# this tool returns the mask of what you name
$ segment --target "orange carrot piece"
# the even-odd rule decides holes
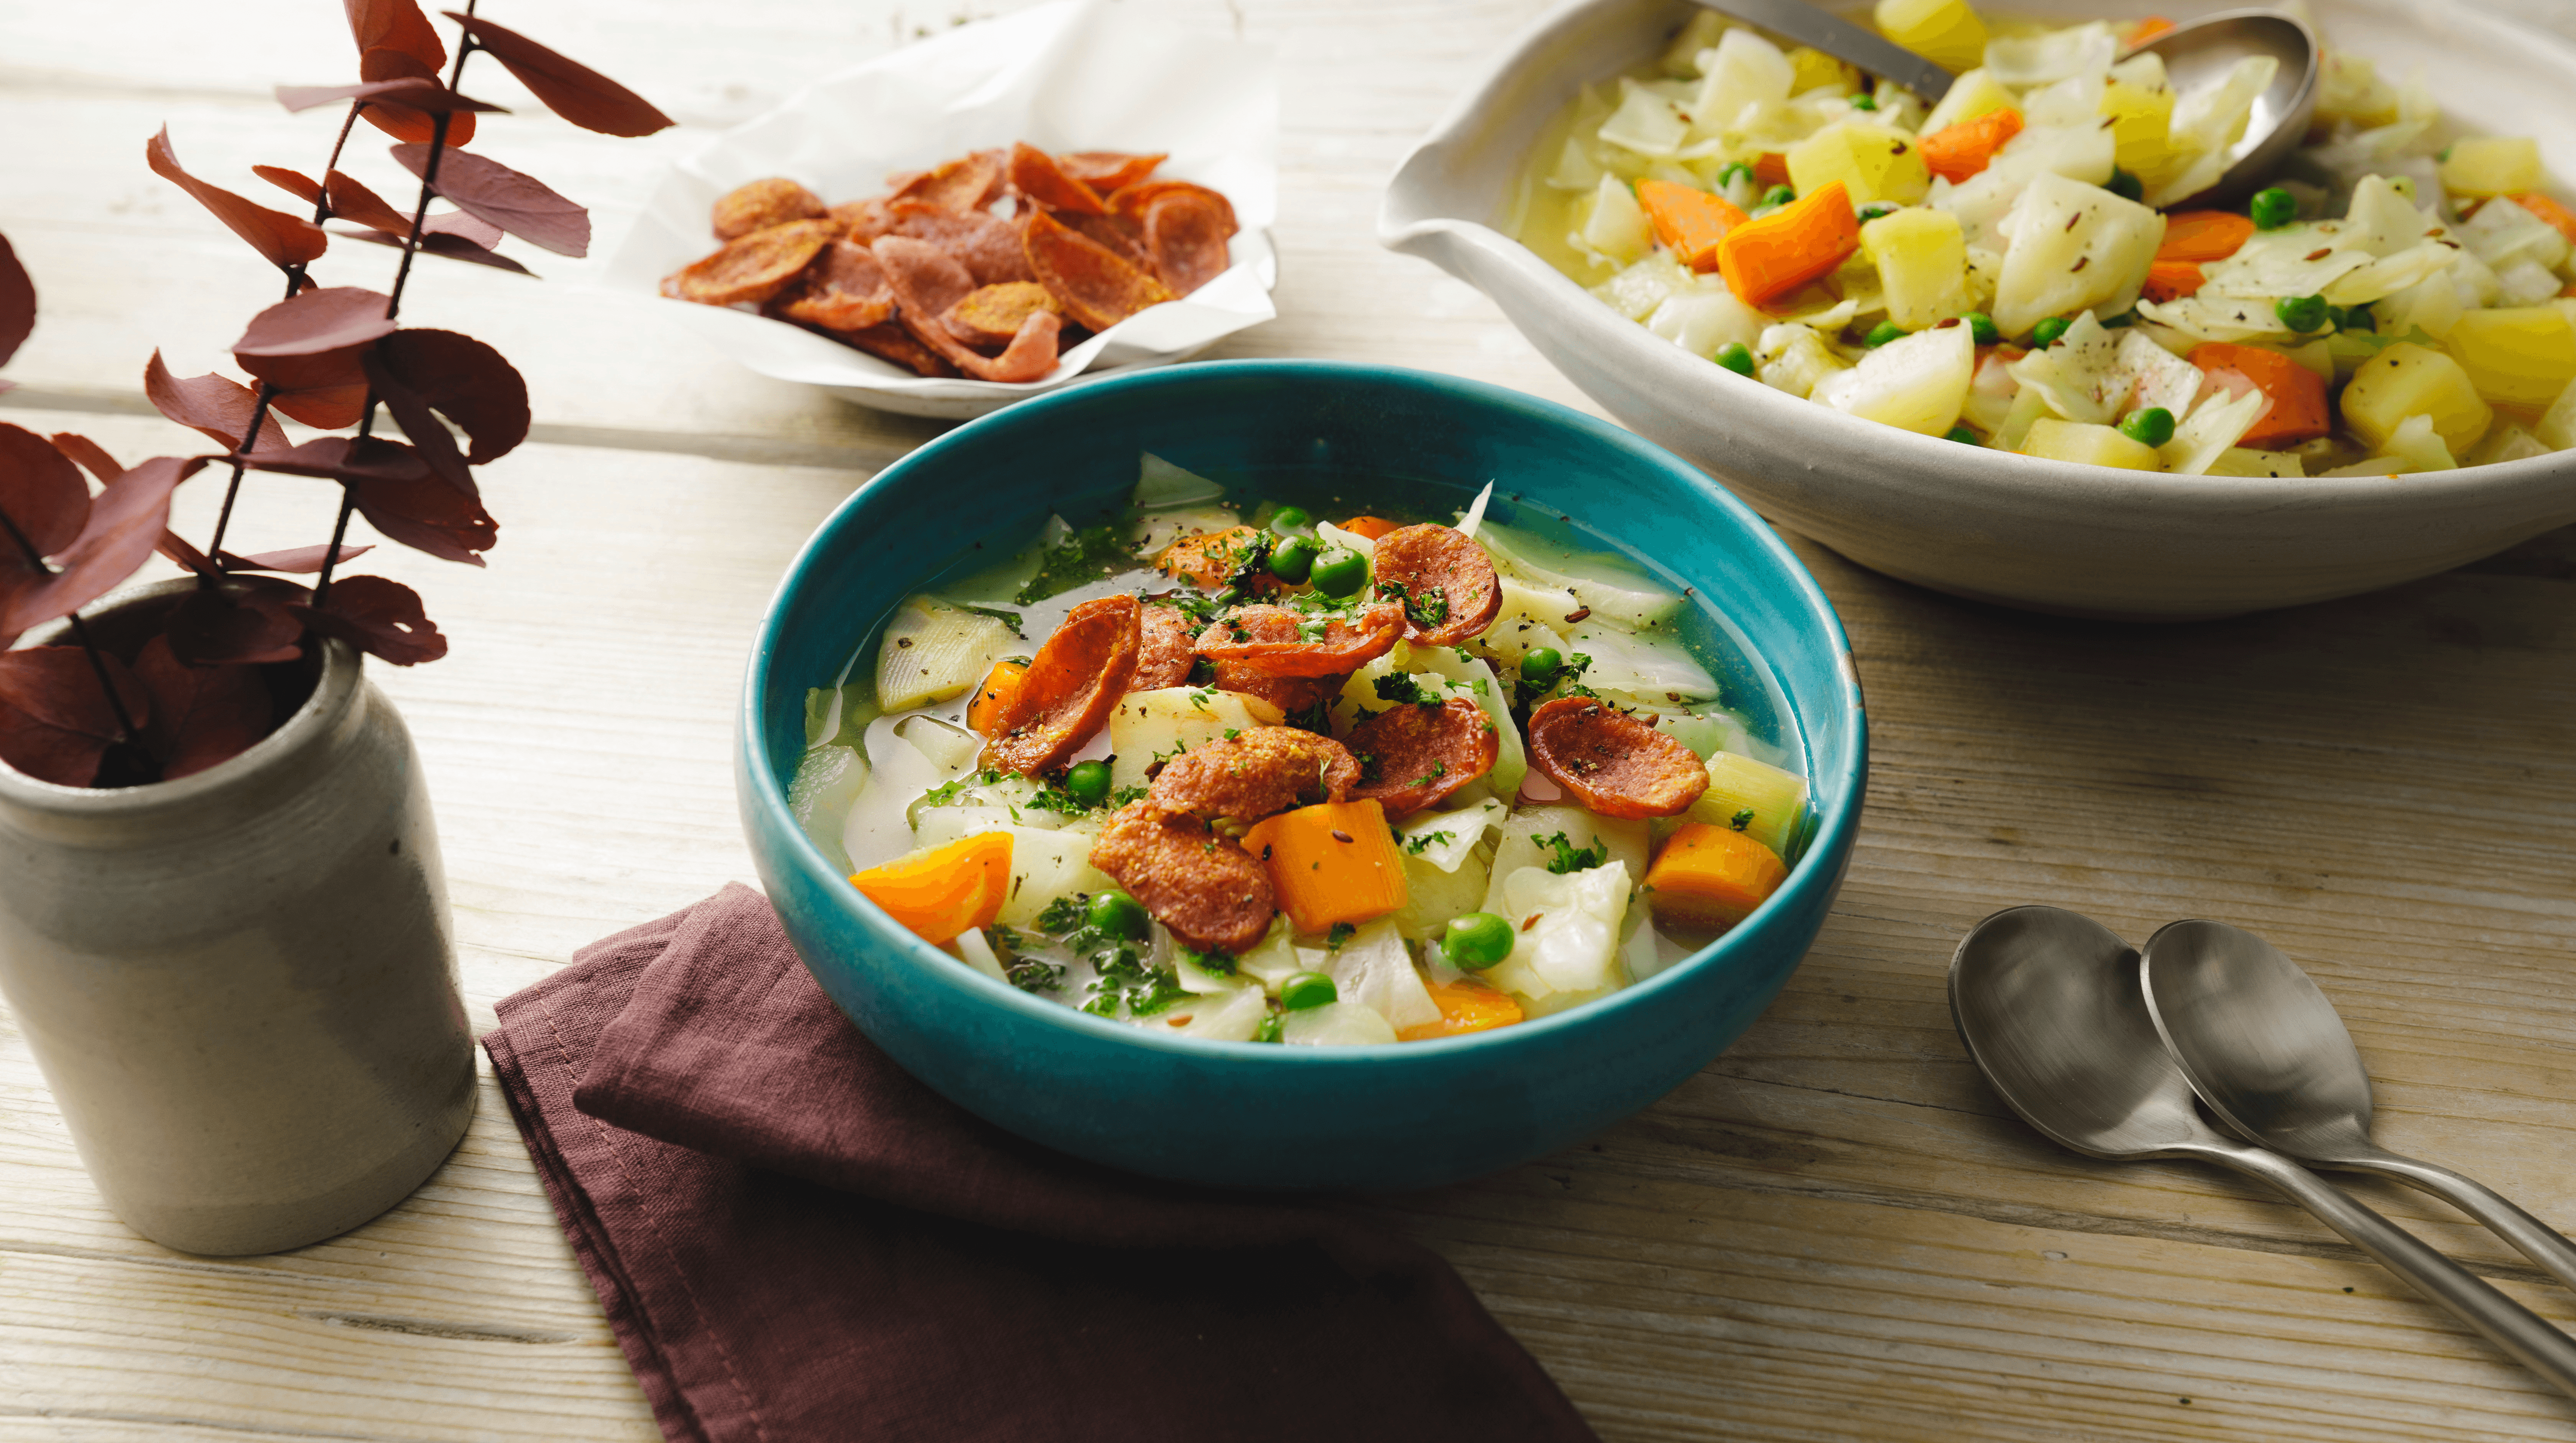
[[[1753,165],[1753,172],[1757,186],[1766,187],[1789,183],[1790,179],[1784,152],[1768,152],[1757,155]]]
[[[2206,281],[2200,263],[2186,260],[2157,260],[2150,263],[2141,294],[2145,300],[2164,302],[2194,295]]]
[[[1683,264],[1700,273],[1716,269],[1716,249],[1727,231],[1750,220],[1746,213],[1719,196],[1684,185],[1647,178],[1636,183],[1635,194],[1649,218],[1658,239]]]
[[[1524,1020],[1523,1010],[1514,998],[1483,982],[1468,977],[1446,982],[1426,980],[1427,991],[1443,1013],[1438,1021],[1416,1024],[1398,1031],[1400,1042],[1461,1035],[1516,1024]]]
[[[2024,128],[2024,118],[2017,109],[2006,108],[1988,112],[1922,136],[1918,142],[1919,152],[1928,169],[1957,185],[1984,170],[1998,151]]]
[[[2140,21],[2124,39],[2124,49],[2134,50],[2177,28],[2175,22],[2163,16],[2149,16]]]
[[[2217,211],[2192,211],[2167,214],[2165,233],[2154,258],[2158,261],[2211,262],[2232,256],[2255,231],[2254,223],[2247,215]]]
[[[1278,903],[1301,933],[1323,933],[1337,923],[1365,921],[1402,908],[1410,896],[1401,853],[1389,830],[1381,804],[1374,799],[1308,806],[1275,815],[1246,831],[1241,844],[1267,867]]]
[[[1009,892],[1013,838],[1005,831],[978,834],[854,874],[850,879],[860,892],[886,911],[894,921],[932,944],[943,944],[969,929],[990,925]]]
[[[1859,246],[1858,222],[1843,182],[1835,181],[1773,212],[1729,230],[1719,245],[1719,268],[1732,292],[1747,305],[1758,306],[1837,269]]]
[[[2240,445],[2257,448],[2291,444],[2325,435],[2329,429],[2325,378],[2277,350],[2212,341],[2194,348],[2187,359],[2215,379],[2233,372],[2272,399],[2272,408],[2238,441]]]
[[[1788,870],[1778,855],[1760,843],[1729,828],[1690,821],[1674,832],[1648,870],[1643,887],[1654,913],[1699,926],[1730,926],[1741,920],[1770,896],[1785,878]]]
[[[1354,516],[1338,525],[1341,529],[1373,541],[1399,528],[1399,523],[1371,515]]]
[[[2553,227],[2572,242],[2576,244],[2576,214],[2550,196],[2536,192],[2521,192],[2506,197]]]
[[[1238,555],[1248,554],[1250,544],[1260,536],[1258,528],[1239,526],[1220,532],[1198,534],[1175,541],[1161,555],[1155,565],[1163,573],[1208,590],[1220,589],[1239,566]]]
[[[979,685],[967,713],[967,722],[970,729],[989,738],[999,733],[1001,716],[1009,710],[1025,679],[1031,662],[1023,659],[1006,659],[996,663]]]

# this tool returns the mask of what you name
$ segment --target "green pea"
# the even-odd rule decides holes
[[[1491,913],[1475,912],[1455,917],[1448,922],[1440,942],[1441,952],[1450,965],[1469,971],[1481,970],[1501,962],[1511,954],[1515,940],[1514,928],[1505,918]]]
[[[1955,425],[1944,435],[1944,439],[1970,445],[1978,445],[1982,443],[1976,432],[1964,425]]]
[[[1730,186],[1739,176],[1749,184],[1755,181],[1755,172],[1750,164],[1742,162],[1733,162],[1724,166],[1717,172],[1715,180],[1716,187],[1721,190]]]
[[[1850,105],[1857,110],[1874,111],[1878,108],[1874,95],[1867,93],[1860,93],[1851,97]]]
[[[2141,201],[2143,194],[2143,186],[2140,178],[2116,166],[2104,188],[2114,194],[2131,201]]]
[[[2151,447],[2159,447],[2170,441],[2175,429],[2175,419],[2171,411],[2163,407],[2149,407],[2131,413],[2120,421],[2118,427],[2121,433],[2133,440]]]
[[[1796,193],[1792,187],[1786,184],[1779,184],[1771,187],[1763,193],[1759,202],[1760,206],[1771,207],[1788,204],[1796,199]]]
[[[1284,1008],[1291,1011],[1301,1011],[1329,1004],[1338,1000],[1338,990],[1332,979],[1324,974],[1313,972],[1301,972],[1290,975],[1280,986],[1279,999]]]
[[[1873,349],[1883,346],[1895,340],[1905,337],[1908,333],[1891,320],[1881,322],[1872,328],[1865,337],[1864,344]]]
[[[2274,308],[2276,317],[2293,331],[2302,334],[2314,332],[2327,325],[2331,318],[2330,309],[2320,294],[2301,297],[2285,297],[2276,301]]]
[[[1311,514],[1303,508],[1290,505],[1279,507],[1271,518],[1270,527],[1273,531],[1285,534],[1295,528],[1308,527],[1312,521]]]
[[[2034,324],[2032,333],[2035,346],[2044,349],[2056,343],[2071,326],[2071,322],[2064,317],[2047,317]]]
[[[1563,669],[1563,658],[1555,648],[1537,647],[1526,653],[1519,663],[1519,674],[1522,680],[1540,686],[1551,684]]]
[[[1356,594],[1368,581],[1369,570],[1367,558],[1352,550],[1336,546],[1322,551],[1311,563],[1308,580],[1317,591],[1329,597],[1342,598]]]
[[[2248,214],[2260,230],[2278,229],[2289,224],[2296,218],[2297,203],[2295,197],[2284,188],[2270,187],[2257,192],[2250,198]]]
[[[1067,770],[1064,789],[1077,801],[1087,807],[1098,807],[1107,801],[1111,787],[1111,771],[1103,761],[1088,760],[1076,763]]]
[[[1973,344],[1981,346],[1998,344],[2001,338],[1998,328],[1990,315],[1981,311],[1972,311],[1962,317],[1971,328]]]
[[[1272,545],[1268,566],[1272,575],[1283,581],[1297,583],[1306,581],[1321,550],[1316,542],[1301,536],[1289,536]]]
[[[1086,920],[1090,926],[1113,937],[1142,938],[1147,934],[1150,918],[1144,906],[1125,891],[1110,889],[1093,894],[1086,908]]]
[[[1872,202],[1860,207],[1858,214],[1858,221],[1865,223],[1894,214],[1900,207],[1891,203],[1883,202]]]
[[[1749,348],[1743,342],[1729,342],[1719,348],[1714,357],[1717,364],[1742,376],[1751,377],[1755,371],[1755,360]]]
[[[2375,317],[2368,303],[2345,308],[2338,308],[2333,322],[2337,328],[2360,331],[2374,331],[2376,323]]]
[[[1237,588],[1228,586],[1214,593],[1211,598],[1212,603],[1219,607],[1231,606],[1241,598]]]

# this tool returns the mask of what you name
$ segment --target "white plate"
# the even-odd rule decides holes
[[[1269,46],[1172,32],[1099,0],[1073,0],[955,29],[832,75],[720,137],[667,173],[604,274],[607,286],[649,300],[714,346],[761,374],[821,386],[873,408],[944,419],[966,419],[1099,372],[1182,361],[1232,332],[1272,318],[1278,262],[1267,231],[1276,216],[1277,81]],[[1232,268],[1186,298],[1153,307],[1065,352],[1054,373],[1016,385],[965,378],[927,378],[807,330],[753,314],[662,298],[660,280],[716,248],[709,221],[714,201],[740,184],[775,175],[796,179],[833,204],[883,193],[888,176],[1018,140],[1051,152],[1098,150],[1169,153],[1156,177],[1194,181],[1226,194],[1242,227],[1231,243]]]

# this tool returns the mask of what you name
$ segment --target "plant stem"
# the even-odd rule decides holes
[[[120,741],[131,743],[136,740],[137,729],[107,671],[101,655],[80,617],[75,612],[67,615],[68,627],[88,659],[120,729]],[[32,569],[49,577],[56,574],[27,535],[5,511],[0,511],[0,525],[17,544]]]

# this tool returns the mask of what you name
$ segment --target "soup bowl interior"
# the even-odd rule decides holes
[[[762,879],[792,941],[824,989],[869,1037],[935,1090],[1006,1129],[1078,1156],[1153,1175],[1227,1187],[1380,1189],[1434,1185],[1500,1169],[1566,1145],[1669,1092],[1734,1040],[1780,988],[1818,931],[1847,863],[1864,787],[1865,725],[1845,637],[1815,582],[1772,532],[1707,478],[1635,437],[1551,403],[1480,384],[1414,372],[1314,362],[1225,362],[1112,378],[1016,406],[941,437],[869,481],[816,532],[787,575],[756,640],[739,720],[738,783],[744,823]],[[1492,479],[1496,519],[1548,523],[1712,602],[1772,699],[1774,727],[1812,779],[1813,816],[1802,860],[1781,890],[1741,925],[1685,961],[1601,1001],[1491,1033],[1383,1047],[1319,1048],[1200,1041],[1085,1015],[981,975],[888,922],[804,836],[785,797],[803,750],[806,690],[832,684],[855,654],[868,666],[888,612],[950,565],[971,570],[1023,546],[1051,510],[1079,522],[1123,505],[1146,451],[1255,495],[1258,487],[1323,497],[1404,496],[1424,512],[1461,509]]]
[[[2213,478],[2131,472],[2014,455],[1883,427],[1729,374],[1625,319],[1499,230],[1531,145],[1580,88],[1657,54],[1697,7],[1685,0],[1576,0],[1517,37],[1400,168],[1383,199],[1379,238],[1390,247],[1431,261],[1486,292],[1546,357],[1615,418],[1700,466],[1773,520],[1884,573],[1965,596],[2060,613],[2145,620],[2207,618],[2358,593],[2455,567],[2576,519],[2576,451],[2490,466],[2386,478]],[[2576,182],[2576,114],[2563,100],[2576,85],[2576,45],[2463,4],[2430,7],[2404,0],[2316,0],[2310,10],[2327,43],[2372,59],[2396,82],[2419,71],[2459,134],[2535,135],[2554,175]],[[2084,0],[2027,0],[1985,9],[2067,24],[2111,13]],[[2211,0],[2181,0],[2152,7],[2179,21],[2236,7]]]

